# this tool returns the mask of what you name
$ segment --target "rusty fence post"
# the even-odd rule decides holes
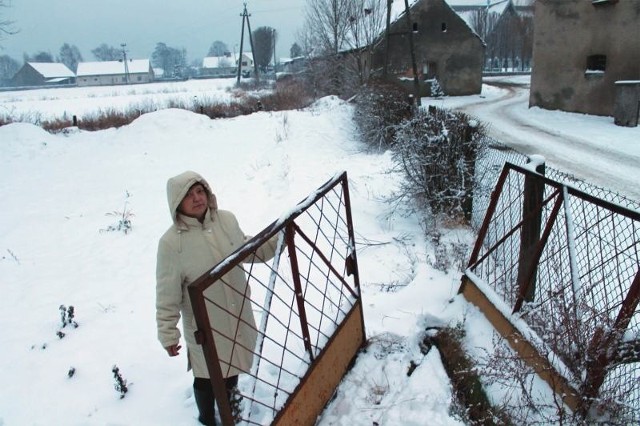
[[[304,301],[304,296],[300,279],[300,275],[295,244],[294,237],[295,232],[294,223],[290,221],[287,225],[286,231],[287,247],[290,259],[292,275],[292,277],[294,284],[295,296],[297,304],[301,328],[305,348],[309,354],[312,363],[315,358],[311,344],[309,328]]]
[[[524,180],[524,187],[522,213],[522,218],[523,222],[520,237],[520,247],[518,261],[518,270],[517,281],[520,287],[520,294],[524,294],[524,300],[528,302],[533,302],[535,295],[535,285],[537,269],[533,255],[540,240],[540,234],[542,219],[543,204],[545,185],[544,180],[537,175],[533,174],[526,174]],[[544,162],[536,166],[535,171],[544,177],[545,171],[545,165]],[[535,269],[531,274],[531,268]],[[523,287],[527,288],[523,293]]]
[[[205,298],[202,290],[193,286],[189,286],[188,291],[191,302],[197,329],[194,334],[197,343],[201,345],[205,354],[205,358],[210,376],[210,381],[213,389],[216,402],[218,406],[220,417],[224,425],[229,425],[234,423],[230,403],[226,392],[226,388],[212,331],[207,312]]]

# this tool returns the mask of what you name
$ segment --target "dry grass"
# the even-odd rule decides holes
[[[303,81],[292,78],[277,83],[274,90],[265,90],[263,95],[250,95],[245,91],[265,88],[264,84],[258,87],[249,83],[244,83],[233,89],[234,99],[230,102],[223,102],[212,100],[203,100],[198,105],[180,100],[173,100],[168,102],[167,108],[179,108],[205,115],[212,119],[223,118],[230,118],[253,113],[261,110],[270,111],[290,110],[303,108],[309,105],[313,100]],[[76,125],[79,129],[93,131],[120,127],[128,124],[145,113],[156,111],[160,108],[151,102],[142,106],[133,106],[125,111],[118,111],[114,109],[101,110],[76,122],[65,117],[52,120],[42,120],[38,117],[23,117],[15,118],[8,115],[0,115],[0,126],[16,122],[26,122],[38,125],[49,132],[56,133]]]
[[[463,411],[463,415],[468,418],[468,423],[474,425],[511,425],[512,423],[506,414],[498,410],[492,406],[483,388],[480,380],[472,361],[467,357],[461,342],[463,333],[460,329],[446,328],[440,330],[432,337],[426,337],[432,341],[424,344],[428,346],[431,342],[437,347],[441,354],[443,364],[451,381],[455,397]]]

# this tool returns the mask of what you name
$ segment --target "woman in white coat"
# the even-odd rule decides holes
[[[186,286],[195,280],[237,249],[250,238],[243,233],[234,215],[230,212],[218,209],[215,196],[206,180],[194,172],[188,171],[167,180],[167,196],[173,223],[160,239],[158,247],[156,278],[156,321],[159,341],[170,357],[177,356],[181,347],[180,342],[181,334],[177,326],[181,317],[187,349],[188,361],[194,376],[194,394],[199,413],[199,421],[206,425],[215,424],[215,403],[203,350],[195,341],[196,324]],[[232,408],[238,409],[237,391],[238,373],[250,371],[257,334],[250,302],[244,298],[251,298],[244,271],[235,267],[226,277],[225,282],[230,285],[213,285],[206,291],[208,296],[223,308],[210,315],[210,322],[216,331],[214,339]],[[275,255],[277,236],[260,248],[256,254],[261,260],[268,260]],[[230,338],[224,336],[235,336],[235,342]]]

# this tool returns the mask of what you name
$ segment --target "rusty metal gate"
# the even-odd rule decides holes
[[[573,410],[584,415],[591,409],[607,412],[624,422],[637,423],[640,419],[640,320],[640,212],[594,196],[570,185],[547,178],[530,167],[506,163],[494,190],[460,289],[467,299],[479,306],[495,327],[550,385]]]
[[[189,286],[189,293],[198,329],[196,337],[203,346],[222,424],[233,424],[233,418],[225,387],[223,369],[233,368],[234,351],[251,351],[254,357],[251,371],[239,375],[239,389],[243,399],[241,421],[251,424],[313,425],[365,341],[365,336],[353,225],[351,215],[347,176],[346,172],[330,180],[220,263]],[[226,278],[241,268],[248,284],[243,300],[249,305],[255,316],[255,325],[234,316],[233,321],[251,328],[257,336],[255,348],[240,347],[232,336],[225,336],[209,319],[229,312],[209,295],[214,286],[224,286],[233,291]],[[275,258],[268,260],[259,258],[260,248],[277,237],[278,243]],[[221,355],[216,345],[232,343],[231,354]]]

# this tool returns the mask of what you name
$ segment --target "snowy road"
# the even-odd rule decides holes
[[[612,190],[635,200],[640,200],[640,135],[639,128],[632,129],[615,127],[612,117],[600,117],[558,112],[551,112],[557,114],[566,114],[560,118],[564,124],[561,128],[553,121],[545,121],[543,115],[550,112],[538,108],[529,109],[529,83],[498,79],[494,77],[483,84],[503,90],[503,95],[495,97],[478,98],[454,108],[476,117],[487,124],[490,136],[522,153],[543,155],[550,166],[589,182]],[[635,144],[629,144],[625,133],[625,142],[619,142],[617,135],[617,131],[636,132],[638,136]],[[599,132],[589,132],[583,124],[586,118],[601,124]]]

